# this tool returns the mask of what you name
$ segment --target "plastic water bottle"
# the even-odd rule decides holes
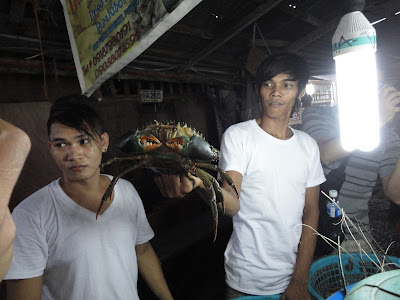
[[[329,197],[332,198],[333,202],[329,201],[328,202],[326,207],[327,209],[327,214],[332,218],[336,218],[341,216],[342,214],[342,213],[339,201],[337,200],[338,194],[339,193],[335,190],[330,190],[329,193]]]
[[[329,217],[325,218],[320,218],[323,220],[322,225],[324,229],[324,236],[330,239],[336,243],[340,237],[341,242],[344,238],[344,234],[342,231],[341,224],[340,224],[342,217],[342,213],[341,208],[337,206],[339,203],[338,199],[338,194],[337,190],[329,190],[329,196],[333,201],[327,199],[328,201],[326,205],[326,212]]]

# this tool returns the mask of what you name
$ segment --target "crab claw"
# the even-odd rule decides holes
[[[213,241],[214,243],[217,237],[218,223],[218,212],[217,203],[213,201],[210,202],[213,217],[214,225],[214,234]]]
[[[154,135],[148,134],[143,134],[138,130],[130,131],[123,135],[117,142],[116,147],[120,150],[125,153],[133,153],[138,154],[153,150],[161,146],[162,144]]]
[[[119,176],[115,176],[111,182],[106,190],[106,191],[103,196],[100,204],[96,214],[96,221],[98,217],[98,216],[105,201],[107,201],[108,197],[111,200],[112,193],[115,185],[118,180],[121,177]]]
[[[212,215],[214,223],[214,235],[213,242],[215,242],[217,236],[218,222],[218,208],[216,198],[216,194],[214,189],[213,180],[215,180],[215,178],[213,177],[205,171],[201,169],[196,169],[195,174],[195,176],[199,177],[202,180],[205,187],[209,194],[209,198]]]

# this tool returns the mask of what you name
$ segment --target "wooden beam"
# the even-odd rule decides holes
[[[171,50],[161,49],[156,48],[153,44],[152,47],[148,48],[145,53],[150,54],[152,54],[160,56],[164,58],[167,57],[171,59],[172,58],[182,61],[182,60],[186,61],[189,59],[185,57],[187,56],[187,52]],[[213,59],[208,59],[206,64],[214,64],[218,66],[233,67],[233,68],[237,66],[237,65],[226,61]],[[146,54],[143,54],[137,58],[145,57]]]
[[[288,52],[295,52],[303,48],[310,43],[315,40],[322,36],[323,36],[329,32],[333,31],[338,25],[343,15],[342,14],[335,17],[323,26],[319,27],[315,30],[301,38],[297,40],[289,46],[284,49],[283,51]],[[367,8],[373,5],[379,1],[377,0],[369,0],[366,4],[366,8]]]
[[[198,28],[193,28],[189,26],[177,23],[177,24],[170,28],[169,31],[170,32],[171,32],[188,35],[202,38],[203,39],[211,40],[215,38],[215,36],[209,32],[203,30]]]
[[[281,40],[276,39],[272,40],[266,40],[266,42],[269,48],[280,48],[287,47],[290,43],[290,42],[286,40]],[[255,39],[254,42],[254,46],[263,48],[264,47],[265,49],[265,44],[263,40],[261,39]],[[250,39],[249,41],[249,45],[251,45],[253,44],[253,40]]]
[[[43,66],[41,60],[28,60],[22,59],[10,58],[0,57],[0,74],[11,73],[29,74],[36,75],[43,75]],[[71,77],[76,77],[76,69],[73,64],[57,63],[57,74],[62,76]],[[45,62],[46,71],[47,75],[52,75],[55,73],[54,66],[53,62]]]
[[[124,68],[118,75],[120,79],[150,80],[162,81],[166,82],[185,83],[192,83],[216,85],[228,85],[239,84],[239,81],[231,76],[214,76],[204,75],[183,73],[169,72],[154,72],[142,70],[136,70],[128,68]]]
[[[315,40],[336,28],[342,16],[341,15],[336,17],[327,23],[326,25],[319,27],[315,30],[301,38],[297,40],[289,46],[282,51],[287,52],[295,52],[303,48],[310,43]]]
[[[286,7],[285,8],[281,7],[281,9],[284,13],[289,15],[295,19],[299,19],[303,21],[316,27],[318,27],[322,25],[324,23],[318,18],[317,18],[310,14],[305,11],[298,8],[294,9],[290,9]]]
[[[217,38],[199,53],[193,57],[183,66],[182,71],[184,72],[191,68],[198,62],[235,36],[245,28],[251,24],[271,10],[284,0],[267,0],[264,4],[260,5],[256,8],[249,14],[244,17],[234,26],[228,31],[221,35],[223,37]]]

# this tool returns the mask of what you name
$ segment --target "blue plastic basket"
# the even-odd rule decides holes
[[[314,262],[311,266],[309,274],[309,283],[308,287],[309,291],[314,298],[315,299],[325,299],[343,288],[342,276],[339,265],[339,259],[338,255],[332,255],[320,259]],[[341,255],[344,277],[346,281],[346,285],[350,285],[359,281],[365,278],[365,277],[359,253],[351,253],[351,256],[346,253]],[[378,261],[374,254],[364,254],[363,259],[367,276],[373,275],[379,272],[377,266],[373,263]],[[384,261],[387,263],[392,262],[400,265],[400,258],[391,256],[387,256]]]
[[[344,289],[342,289],[340,290],[334,294],[328,297],[326,300],[343,300],[346,295],[344,291]],[[358,283],[354,283],[352,284],[347,286],[346,289],[347,292],[350,291],[353,286],[357,284]]]
[[[258,296],[245,296],[237,298],[231,299],[234,300],[280,300],[281,296],[281,294],[276,294],[276,295]]]

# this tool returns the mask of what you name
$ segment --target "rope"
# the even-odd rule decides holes
[[[46,71],[46,69],[44,59],[44,54],[42,44],[40,27],[38,15],[38,13],[42,10],[39,5],[38,0],[34,0],[34,11],[37,27],[38,36],[40,49],[40,53],[42,61],[43,75],[43,82],[44,80],[43,86],[45,98],[47,100],[49,100],[47,88]]]

